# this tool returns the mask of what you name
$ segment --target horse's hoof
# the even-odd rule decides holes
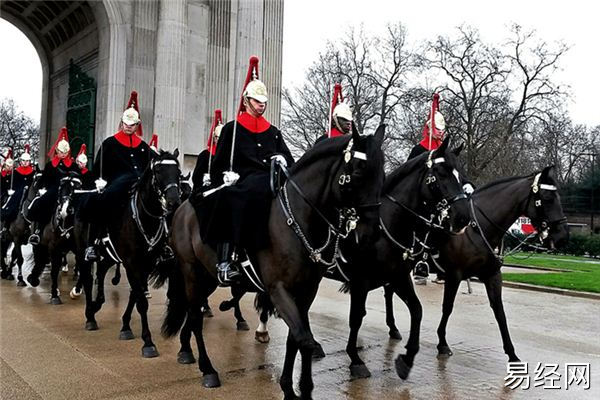
[[[213,373],[211,374],[207,374],[203,376],[203,386],[207,388],[211,388],[220,387],[221,383],[217,373]]]
[[[290,395],[284,395],[284,400],[299,400],[302,399],[298,396],[294,394]]]
[[[151,295],[150,291],[146,290],[144,293],[144,294],[147,299],[151,299],[152,297],[152,293]]]
[[[96,321],[87,321],[85,327],[86,330],[91,331],[98,330],[98,326]]]
[[[395,361],[395,367],[397,374],[400,378],[404,380],[407,379],[411,368],[404,360],[402,356],[398,356]]]
[[[132,331],[130,330],[126,330],[124,331],[120,331],[119,336],[119,340],[131,340],[135,338],[135,337]]]
[[[239,331],[247,331],[250,329],[248,323],[245,321],[238,321],[236,324],[238,332]]]
[[[180,351],[177,356],[177,362],[181,364],[192,364],[196,362],[196,360],[192,352],[184,352]]]
[[[209,308],[207,308],[203,310],[203,317],[206,318],[210,318],[214,317],[214,315],[211,309]]]
[[[389,336],[391,339],[398,340],[402,340],[402,337],[400,333],[397,329],[391,329],[389,332]]]
[[[60,298],[60,297],[56,296],[58,297],[52,297],[51,300],[51,304],[54,305],[59,305],[63,304]]]
[[[315,342],[312,357],[313,360],[320,359],[324,358],[326,355],[322,347],[319,343]]]
[[[39,278],[35,277],[31,275],[29,275],[26,279],[29,284],[33,287],[37,287],[38,286],[40,282]]]
[[[116,286],[117,285],[119,284],[120,280],[120,278],[118,277],[113,277],[111,280],[112,285]]]
[[[437,358],[444,359],[442,358],[447,358],[453,355],[453,353],[449,346],[439,346],[438,349],[438,354]]]
[[[267,343],[270,341],[270,337],[268,332],[255,332],[255,339],[260,343]]]
[[[20,287],[26,287],[27,285],[23,279],[19,279],[17,283],[17,286]]]
[[[366,366],[365,364],[359,364],[355,365],[350,365],[350,372],[352,377],[355,378],[368,378],[372,375],[371,374],[369,370]]]
[[[4,270],[3,270],[1,271],[0,272],[0,278],[3,279],[7,279],[8,272]]]
[[[225,312],[231,309],[232,307],[231,302],[229,301],[222,301],[219,306],[219,310],[222,312]]]
[[[62,272],[66,274],[66,272],[67,274],[69,270],[68,265],[64,265],[66,266],[63,266],[61,270],[62,270]]]
[[[142,356],[145,358],[152,358],[157,357],[159,356],[159,352],[157,350],[155,346],[149,346],[147,347],[143,347],[142,350]]]
[[[11,281],[15,280],[15,278],[12,274],[8,274],[5,279]]]
[[[81,295],[81,290],[78,290],[77,287],[73,287],[70,292],[69,294],[70,298],[74,300],[78,299]]]

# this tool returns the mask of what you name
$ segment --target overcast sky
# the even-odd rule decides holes
[[[506,37],[509,25],[513,22],[519,23],[527,29],[535,29],[540,37],[548,41],[562,40],[572,47],[560,62],[563,70],[556,80],[571,86],[574,97],[570,109],[571,116],[575,122],[591,125],[600,124],[600,58],[599,54],[600,24],[598,19],[600,8],[594,1],[574,0],[569,1],[507,0],[492,3],[472,0],[437,1],[363,0],[285,0],[283,67],[283,86],[301,83],[306,69],[316,58],[319,51],[323,50],[327,40],[334,40],[342,35],[349,26],[358,26],[363,23],[366,31],[380,33],[387,22],[402,22],[407,29],[409,43],[414,44],[441,34],[451,33],[457,25],[466,23],[478,28],[486,41],[498,42]],[[0,19],[0,97],[13,97],[20,108],[35,119],[39,120],[41,101],[41,68],[38,56],[33,47],[19,30],[4,20]]]

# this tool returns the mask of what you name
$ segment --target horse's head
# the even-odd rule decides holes
[[[181,175],[180,178],[180,182],[181,200],[182,202],[188,199],[192,191],[192,188],[189,182],[189,179],[191,175],[191,173],[186,174],[188,175]]]
[[[380,125],[374,135],[359,135],[354,126],[352,137],[343,153],[343,159],[334,175],[335,180],[333,192],[342,208],[355,212],[358,217],[358,222],[356,226],[357,241],[362,245],[367,245],[375,240],[379,232],[378,226],[379,220],[379,207],[381,203],[381,193],[385,177],[384,166],[384,156],[381,147],[384,139],[385,125]]]
[[[446,227],[451,233],[461,233],[468,224],[470,217],[466,195],[463,190],[458,169],[457,153],[448,150],[449,140],[447,137],[438,149],[420,155],[408,161],[391,174],[384,189],[388,196],[403,205],[414,213],[427,220],[433,219],[432,223]]]
[[[152,160],[147,171],[151,177],[151,184],[153,191],[158,194],[158,201],[164,213],[169,214],[173,212],[178,207],[181,202],[180,191],[180,180],[181,172],[178,160],[179,152],[177,148],[173,153],[161,150],[157,156]]]
[[[564,216],[557,188],[557,184],[554,173],[554,167],[550,166],[535,175],[531,190],[530,198],[526,212],[530,219],[544,245],[552,249],[561,245],[568,240],[569,234],[566,217]]]
[[[74,215],[74,209],[72,202],[75,191],[80,189],[82,185],[82,182],[75,172],[70,174],[71,175],[61,178],[58,190],[58,202],[57,213],[61,220],[64,221],[70,216]]]

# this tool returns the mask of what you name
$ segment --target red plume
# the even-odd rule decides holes
[[[332,121],[333,116],[333,112],[336,106],[342,102],[343,102],[342,87],[340,83],[335,83],[334,88],[334,92],[332,98],[331,106],[330,110],[329,121]],[[328,130],[329,133],[329,137],[331,137],[331,128],[330,126]]]
[[[207,149],[209,150],[210,154],[215,155],[216,151],[217,143],[213,141],[213,135],[215,130],[218,125],[222,123],[222,113],[220,109],[216,109],[214,113],[214,117],[213,122],[211,127],[207,144]]]
[[[138,112],[138,116],[139,114],[141,120],[141,116],[139,108],[138,95],[137,91],[133,90],[130,95],[130,96],[129,100],[125,109],[127,109],[132,107]],[[137,128],[136,134],[141,137],[143,136],[142,124],[140,122],[138,125],[138,130]]]
[[[29,144],[25,144],[24,148],[25,146],[24,152],[28,154],[30,153],[30,146]]]
[[[241,96],[237,114],[239,114],[245,110],[243,103],[243,94],[249,82],[255,79],[259,79],[259,71],[258,66],[259,60],[257,56],[251,56],[249,60],[249,64],[246,78],[244,84],[242,88],[242,94]]]
[[[439,108],[439,101],[440,97],[438,93],[434,93],[432,103],[431,109],[428,121],[430,126],[426,122],[423,131],[423,140],[419,143],[428,150],[434,150],[438,148],[441,144],[441,140],[433,137],[429,132],[437,132],[435,125],[435,114]]]
[[[59,142],[64,139],[68,142],[69,141],[68,136],[68,132],[66,127],[62,127],[60,131],[57,139],[52,147],[48,153],[48,157],[51,159],[55,158],[56,152],[56,148]],[[68,155],[70,156],[70,150]]]
[[[153,134],[149,144],[150,147],[153,147],[158,150],[158,136],[157,134]]]
[[[9,149],[5,158],[6,160],[14,158],[13,157],[13,152],[12,148],[10,149]]]
[[[86,154],[86,150],[87,150],[86,144],[82,144],[80,148],[79,152],[77,156],[78,157],[83,154]]]

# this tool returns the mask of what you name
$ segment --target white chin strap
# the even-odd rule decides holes
[[[556,191],[557,187],[554,185],[545,184],[541,184],[540,185],[539,180],[541,176],[541,173],[538,173],[534,178],[534,180],[532,184],[532,190],[535,194],[536,193],[541,189],[541,190],[545,190]]]

